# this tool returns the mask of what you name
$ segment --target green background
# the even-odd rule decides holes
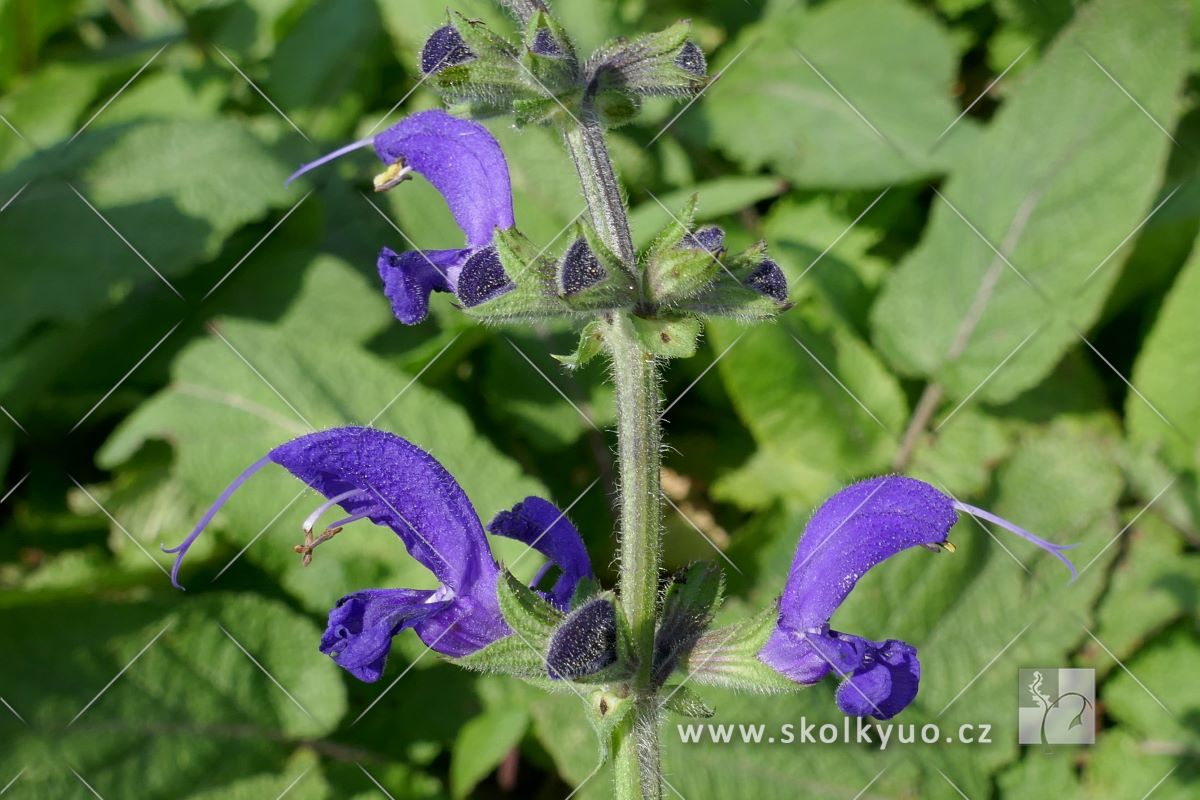
[[[727,620],[761,609],[778,592],[806,516],[840,484],[897,467],[1058,542],[1078,542],[1079,581],[1030,545],[964,519],[953,533],[956,555],[904,552],[866,577],[834,621],[839,630],[916,643],[924,670],[920,697],[896,722],[993,725],[989,746],[680,745],[672,717],[664,733],[668,791],[682,797],[1194,797],[1200,732],[1197,445],[1200,440],[1200,127],[1196,99],[1200,10],[1169,0],[883,0],[560,3],[554,5],[583,48],[689,17],[719,81],[692,105],[656,100],[611,140],[641,244],[698,190],[701,219],[723,225],[735,250],[763,237],[791,279],[795,307],[771,326],[710,325],[697,356],[667,368],[667,566],[716,557],[728,568]],[[550,357],[574,347],[569,329],[479,329],[440,295],[426,324],[408,329],[393,321],[373,270],[379,247],[457,247],[462,240],[437,193],[419,179],[382,196],[363,194],[378,164],[361,152],[287,188],[282,182],[296,165],[437,102],[413,67],[423,39],[446,18],[443,3],[412,0],[0,0],[0,698],[0,789],[10,798],[330,798],[480,796],[607,797],[607,781],[576,700],[442,665],[410,634],[401,635],[381,683],[357,684],[315,649],[327,610],[342,593],[364,587],[432,585],[390,534],[357,524],[303,570],[290,549],[315,499],[281,471],[260,473],[225,509],[182,571],[187,594],[170,589],[159,544],[177,542],[229,480],[273,445],[317,427],[373,423],[425,446],[460,479],[483,519],[535,492],[568,506],[606,583],[612,585],[612,403],[599,362],[569,374]],[[570,166],[550,132],[488,122],[510,158],[518,226],[553,255],[583,204]],[[1100,711],[1095,747],[1019,748],[1015,742],[1018,667],[1095,667]],[[792,696],[765,698],[704,690],[721,723],[840,722],[829,683]],[[482,0],[463,0],[455,8],[505,31],[508,20]],[[529,576],[537,559],[498,543],[497,557]]]

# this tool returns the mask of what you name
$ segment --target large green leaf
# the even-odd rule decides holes
[[[230,320],[218,327],[224,342],[215,335],[189,345],[177,359],[172,386],[143,405],[127,419],[101,451],[100,461],[111,468],[126,462],[149,439],[166,439],[175,449],[174,471],[195,506],[212,501],[232,478],[274,446],[314,429],[365,423],[402,435],[432,453],[461,483],[484,520],[530,494],[543,494],[541,487],[479,435],[463,411],[448,400],[351,344],[321,337],[302,337],[264,325]],[[317,553],[309,570],[303,569],[290,547],[299,542],[299,525],[314,498],[295,503],[273,523],[273,516],[305,489],[282,470],[267,470],[245,486],[223,512],[224,526],[238,544],[247,544],[270,522],[272,533],[247,551],[246,557],[279,577],[307,608],[323,613],[343,593],[373,586],[427,586],[433,578],[405,553],[393,535],[372,530],[369,523],[358,523],[338,540]],[[526,548],[508,540],[495,540],[496,552],[515,556]],[[539,559],[523,558],[522,568],[534,569]],[[190,584],[189,575],[197,566],[189,563],[183,580]]]
[[[997,401],[1011,398],[1043,378],[1097,318],[1125,254],[1115,250],[1148,213],[1171,142],[1148,116],[1170,129],[1178,114],[1177,93],[1187,60],[1183,11],[1175,2],[1130,5],[1120,0],[1100,0],[1083,9],[1040,64],[1027,75],[936,199],[931,223],[919,247],[899,266],[874,310],[875,340],[892,363],[904,373],[938,381],[955,400],[972,392],[1029,336],[1020,353],[979,390],[979,399]]]
[[[1155,633],[1195,608],[1195,599],[1191,588],[1200,585],[1200,555],[1186,551],[1182,537],[1157,516],[1156,508],[1130,521],[1130,527],[1123,536],[1127,538],[1114,544],[1126,548],[1113,574],[1112,581],[1096,612],[1098,623],[1095,632],[1112,654],[1121,659],[1129,658]],[[1115,666],[1103,650],[1093,649],[1088,652],[1099,669],[1110,669]]]
[[[217,253],[230,233],[299,195],[283,186],[286,168],[239,124],[224,120],[180,120],[148,122],[98,130],[57,151],[45,151],[25,161],[0,178],[0,195],[7,198],[24,189],[0,217],[0,248],[4,253],[3,289],[0,293],[0,347],[10,344],[28,327],[43,320],[77,321],[119,300],[137,286],[151,284],[165,302],[179,302],[154,272],[170,280]],[[120,234],[115,234],[71,188],[73,184]]]
[[[90,797],[73,769],[105,797],[176,798],[226,785],[263,772],[285,772],[291,756],[308,741],[318,741],[330,734],[346,711],[345,690],[337,667],[314,649],[321,633],[313,623],[278,602],[246,594],[220,594],[198,599],[181,595],[139,601],[31,595],[0,608],[4,627],[39,631],[23,642],[21,659],[6,659],[0,671],[7,696],[20,705],[25,727],[6,714],[3,726],[8,744],[0,754],[4,776],[26,769],[13,788],[13,797]]]
[[[503,710],[491,710],[474,718],[460,729],[455,745],[451,769],[451,787],[455,797],[467,797],[477,784],[497,767],[513,747],[517,746],[529,725],[529,714],[523,709],[514,708]]]
[[[746,330],[730,324],[712,323],[708,330],[717,354],[729,350],[719,362],[719,371],[733,405],[761,448],[754,460],[743,469],[749,485],[741,489],[739,476],[727,476],[718,488],[723,495],[751,507],[763,505],[762,499],[747,493],[767,480],[773,494],[798,502],[812,502],[831,492],[843,478],[885,468],[906,412],[906,402],[897,383],[865,344],[841,325],[799,309],[782,316],[777,324]]]
[[[1172,462],[1179,466],[1194,465],[1200,436],[1200,316],[1196,313],[1200,304],[1200,247],[1196,247],[1176,280],[1140,353],[1134,367],[1132,381],[1141,393],[1131,391],[1126,398],[1126,416],[1131,439],[1135,442],[1160,445]]]
[[[807,187],[871,187],[911,180],[940,171],[940,159],[932,149],[939,135],[957,116],[950,93],[955,71],[955,49],[948,33],[929,15],[900,0],[849,0],[811,8],[799,3],[748,28],[724,50],[710,72],[728,70],[697,107],[697,113],[710,130],[712,139],[731,158],[752,170],[769,163],[774,171]]]
[[[1200,711],[1200,682],[1183,679],[1200,657],[1200,645],[1190,624],[1185,623],[1169,632],[1125,661],[1123,666],[1106,685],[1103,696],[1111,715],[1117,720],[1127,724],[1140,735],[1158,740],[1195,747],[1200,739],[1195,723]]]

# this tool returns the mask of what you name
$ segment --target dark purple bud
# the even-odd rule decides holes
[[[675,59],[675,65],[692,75],[703,78],[707,72],[706,60],[702,50],[693,41],[687,41],[683,46]]]
[[[576,609],[551,636],[546,661],[550,677],[556,679],[573,679],[591,675],[614,663],[617,659],[616,644],[617,631],[615,610],[608,598],[596,597]]]
[[[461,64],[474,59],[475,55],[469,50],[457,30],[451,25],[445,25],[434,32],[425,43],[420,54],[420,68],[423,75],[435,72],[446,66]]]
[[[455,293],[464,306],[470,308],[491,300],[515,288],[515,284],[508,277],[495,247],[488,246],[473,253],[465,263],[459,275]]]
[[[713,225],[703,227],[688,235],[681,241],[680,246],[704,250],[714,255],[718,254],[725,249],[725,232],[718,226]]]
[[[544,27],[538,29],[535,34],[533,43],[530,49],[534,54],[546,57],[555,58],[561,58],[566,55],[561,45],[554,36],[550,29]]]
[[[785,275],[777,263],[768,258],[760,262],[746,280],[746,284],[753,289],[781,303],[786,303],[788,296],[788,283]]]
[[[580,238],[574,241],[563,257],[559,273],[560,290],[564,296],[573,296],[604,280],[608,275],[584,239]]]

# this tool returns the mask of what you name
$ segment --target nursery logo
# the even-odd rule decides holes
[[[1020,744],[1093,744],[1095,739],[1095,677],[1093,669],[1030,668],[1019,670],[1018,695],[1018,724]]]

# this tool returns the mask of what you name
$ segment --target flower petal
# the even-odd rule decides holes
[[[507,511],[503,511],[496,515],[487,527],[489,533],[521,541],[544,555],[563,571],[549,593],[551,601],[562,610],[566,609],[578,583],[583,578],[592,576],[592,569],[587,551],[580,534],[563,512],[553,504],[541,498],[530,496]]]
[[[817,510],[808,524],[798,546],[781,601],[781,622],[794,630],[807,630],[825,625],[862,576],[877,564],[907,548],[924,544],[931,545],[944,541],[958,518],[951,500],[926,482],[900,476],[888,476],[860,482],[837,492]]]
[[[879,647],[876,653],[876,658],[888,667],[891,674],[892,690],[887,699],[878,705],[882,714],[879,719],[890,719],[909,705],[917,696],[921,674],[921,668],[916,649],[905,642],[897,640],[888,640]]]
[[[839,685],[835,698],[838,705],[845,714],[855,716],[877,716],[882,713],[879,705],[886,701],[892,690],[891,674],[887,667],[881,664],[876,664],[849,677]]]
[[[429,297],[433,291],[451,291],[459,269],[469,253],[468,250],[439,250],[395,252],[386,247],[381,250],[377,264],[379,273],[383,281],[385,294],[391,303],[393,311],[398,320],[407,325],[417,324],[427,317]]]
[[[356,592],[342,598],[329,613],[328,624],[319,649],[360,680],[373,683],[382,675],[394,636],[424,619],[445,610],[450,604],[451,600],[433,600],[434,591],[403,589],[376,589]]]
[[[444,197],[455,219],[464,232],[471,249],[490,243],[495,228],[511,228],[514,224],[511,185],[506,161],[499,144],[483,126],[476,122],[457,118],[441,110],[435,109],[411,115],[376,136],[374,142],[377,154],[388,166],[400,161],[425,176]]]
[[[476,584],[470,594],[459,594],[445,611],[419,621],[414,628],[421,640],[435,651],[451,657],[461,657],[477,651],[497,640],[513,634],[501,614],[497,593],[498,571],[487,575]]]
[[[432,456],[399,436],[372,428],[350,427],[326,430],[301,437],[271,450],[270,458],[329,499],[360,489],[337,503],[351,516],[366,516],[375,524],[388,526],[397,533],[413,557],[431,570],[443,584],[459,594],[474,592],[476,584],[498,575],[498,568],[492,558],[478,517],[462,488]]]
[[[879,643],[862,640],[866,647],[862,665],[845,679],[837,691],[836,699],[839,706],[846,714],[858,716],[873,716],[882,720],[890,719],[907,707],[916,698],[920,677],[920,664],[914,647],[902,641],[892,640]]]

